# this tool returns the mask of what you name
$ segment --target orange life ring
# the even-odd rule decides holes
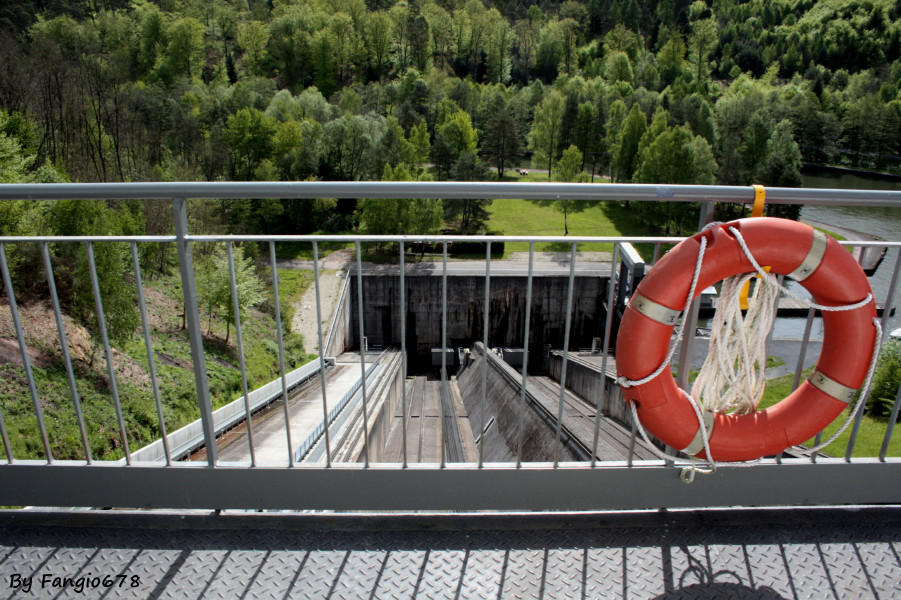
[[[674,326],[685,305],[703,236],[708,240],[695,294],[727,277],[755,271],[729,227],[737,228],[759,265],[771,265],[773,273],[791,276],[809,291],[818,305],[845,306],[862,302],[872,290],[862,269],[845,248],[810,226],[790,220],[771,218],[752,218],[714,226],[680,243],[660,260],[642,280],[625,311],[616,343],[617,374],[635,382],[652,374],[666,358]],[[727,415],[705,412],[711,457],[715,461],[744,461],[772,455],[815,436],[843,411],[865,379],[876,340],[874,301],[853,310],[823,312],[824,332],[823,347],[814,372],[798,389],[774,406],[746,415]],[[642,425],[667,445],[693,456],[706,458],[697,414],[677,386],[669,368],[645,384],[622,388],[625,399],[634,403]]]

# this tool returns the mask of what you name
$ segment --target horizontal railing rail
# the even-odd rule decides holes
[[[330,425],[353,398],[360,397],[364,436],[374,407],[366,379],[376,367],[360,356],[360,378],[338,403],[327,403],[323,378],[322,422],[310,429],[298,447],[291,440],[289,393],[301,371],[307,379],[324,366],[338,311],[324,347],[318,244],[351,241],[355,251],[338,303],[350,302],[357,308],[352,336],[361,342],[366,336],[363,289],[370,275],[399,278],[399,299],[393,307],[399,319],[403,380],[407,378],[406,244],[421,241],[433,243],[443,251],[432,269],[441,275],[441,347],[448,347],[448,246],[459,241],[485,242],[482,344],[488,345],[493,264],[496,273],[510,274],[491,255],[491,243],[527,242],[529,252],[517,275],[526,278],[523,365],[509,383],[519,384],[520,412],[526,412],[536,243],[565,244],[570,257],[558,275],[568,280],[564,335],[553,342],[562,361],[559,414],[547,414],[558,443],[568,432],[561,427],[579,250],[612,245],[610,258],[597,264],[607,269],[606,306],[612,307],[623,243],[653,244],[655,256],[682,236],[194,235],[188,230],[188,198],[567,198],[587,201],[703,202],[701,226],[710,221],[712,202],[749,204],[754,201],[755,189],[725,186],[397,182],[18,184],[0,186],[0,200],[171,199],[175,218],[175,236],[0,236],[0,271],[36,419],[36,446],[44,449],[45,461],[15,457],[0,409],[0,436],[6,461],[0,460],[0,505],[365,510],[597,510],[688,506],[901,503],[901,458],[889,452],[901,404],[901,389],[896,390],[880,449],[871,456],[854,457],[860,418],[853,425],[844,456],[762,459],[756,466],[726,466],[688,486],[679,479],[679,468],[692,463],[672,452],[669,460],[489,461],[480,446],[478,462],[450,462],[445,455],[449,358],[442,352],[438,434],[441,441],[441,463],[409,460],[406,426],[403,427],[402,461],[389,463],[342,464],[332,459],[328,438]],[[161,437],[150,450],[131,450],[92,255],[96,244],[129,243],[131,249]],[[87,435],[94,425],[82,412],[48,249],[49,244],[83,244],[90,262],[91,285],[125,465],[92,457]],[[176,244],[200,419],[191,425],[191,441],[167,432],[142,292],[137,243]],[[33,377],[23,322],[16,304],[6,253],[35,243],[43,255],[52,306],[86,460],[56,460]],[[212,411],[191,247],[224,242],[228,246],[234,321],[244,393],[225,408]],[[280,376],[265,388],[248,391],[232,251],[233,243],[253,242],[269,247]],[[320,358],[289,374],[281,331],[275,244],[283,241],[312,243]],[[247,426],[251,464],[220,463],[216,436],[267,403],[283,398],[288,449],[284,466],[268,466],[253,457],[253,424]],[[767,188],[767,203],[901,208],[901,192]],[[901,240],[842,240],[846,247],[889,248],[885,269],[893,268],[881,320],[886,338],[901,267]],[[400,269],[384,272],[363,262],[362,244],[395,244]],[[679,365],[689,364],[697,310],[688,311]],[[186,443],[207,448],[205,464],[176,461]],[[797,387],[814,319],[809,311],[794,374]],[[306,454],[325,436],[325,463],[302,462]],[[487,363],[479,367],[482,381],[476,410],[484,411],[487,404]],[[613,310],[606,311],[600,354],[607,359]],[[515,421],[510,425],[519,431],[513,454],[522,457],[524,428]],[[406,386],[401,384],[401,423],[408,424]],[[590,402],[602,408],[608,400],[605,384]],[[688,369],[680,369],[679,384],[687,383]],[[594,419],[594,452],[600,419]],[[598,368],[598,377],[610,370],[606,362]]]
[[[167,199],[180,198],[203,199],[265,198],[282,199],[349,198],[538,199],[542,200],[558,198],[604,201],[649,201],[753,204],[756,190],[749,186],[666,185],[647,184],[444,182],[230,182],[176,183],[24,184],[7,184],[0,186],[0,200],[23,199],[40,200],[113,198],[118,199]],[[772,187],[766,189],[766,200],[769,204],[886,206],[890,207],[901,206],[901,191],[873,190],[840,190]]]

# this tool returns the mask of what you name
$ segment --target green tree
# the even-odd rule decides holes
[[[139,319],[131,269],[131,254],[127,244],[110,242],[97,242],[92,244],[100,293],[109,337],[116,343],[123,343],[130,338],[137,327]],[[65,200],[54,203],[49,210],[47,224],[52,235],[61,236],[94,235],[110,236],[119,235],[137,235],[143,232],[143,221],[129,205],[118,209],[109,208],[104,202],[91,200]],[[58,263],[55,274],[63,303],[68,305],[73,313],[92,335],[96,350],[100,335],[86,249],[81,244],[61,244],[54,253]]]
[[[267,54],[279,77],[289,91],[294,91],[305,86],[310,74],[308,66],[311,59],[311,37],[306,28],[305,20],[299,11],[295,10],[281,15],[273,19],[269,26],[269,36],[267,48]]]
[[[273,140],[273,148],[272,155],[280,174],[280,179],[289,180],[293,178],[293,169],[300,156],[303,146],[303,129],[300,123],[294,120],[289,120],[278,124]]]
[[[639,144],[647,128],[646,118],[636,102],[632,107],[622,124],[616,143],[612,151],[612,171],[618,181],[625,182],[630,182],[637,166],[637,159]]]
[[[694,135],[684,126],[665,129],[643,148],[638,158],[638,164],[634,180],[644,183],[697,184],[709,184],[713,182],[713,172],[716,168],[712,151],[704,138]],[[640,218],[665,235],[673,233],[681,234],[687,216],[695,207],[685,203],[661,202],[663,203],[640,203]]]
[[[168,40],[165,53],[165,57],[160,66],[158,73],[161,79],[169,85],[175,77],[186,77],[190,79],[200,75],[202,62],[203,36],[204,30],[203,25],[193,18],[181,18],[170,26],[166,33]]]
[[[547,168],[549,182],[552,178],[553,169],[560,143],[560,133],[565,105],[565,99],[562,93],[556,90],[551,90],[536,109],[533,123],[529,136],[530,145],[533,151],[533,165],[537,168]]]
[[[0,131],[0,184],[5,183],[19,183],[25,180],[27,171],[34,161],[34,156],[27,156],[23,154],[22,149],[17,139],[8,135],[4,132]],[[0,112],[0,119],[4,117],[4,113]]]
[[[370,234],[379,235],[418,234],[430,234],[438,232],[443,222],[443,209],[440,199],[362,199],[357,203],[362,229]],[[401,166],[396,168],[386,165],[382,181],[411,181],[414,177]]]
[[[388,14],[382,11],[378,11],[370,14],[367,20],[365,31],[366,46],[369,53],[371,68],[380,82],[387,73],[390,63],[391,33],[391,19]]]
[[[645,147],[638,159],[638,167],[635,174],[635,182],[650,183],[689,184],[694,182],[694,164],[691,144],[693,135],[683,125],[663,131]]]
[[[664,87],[673,84],[678,77],[682,74],[685,68],[685,57],[686,47],[681,35],[673,33],[657,54],[657,62],[659,69],[659,73]]]
[[[801,187],[803,183],[800,171],[802,166],[801,152],[793,137],[792,130],[792,123],[787,120],[782,120],[776,125],[771,138],[767,141],[767,155],[758,169],[756,179],[758,183],[768,186],[781,187]],[[769,205],[768,210],[768,215],[797,220],[800,216],[801,207],[796,205]]]
[[[521,147],[517,124],[505,105],[502,110],[499,110],[489,122],[482,145],[482,151],[488,155],[497,170],[499,179],[503,177],[504,172],[514,158],[520,154]]]
[[[589,175],[582,170],[583,157],[581,152],[577,146],[571,144],[562,154],[557,164],[557,172],[555,176],[555,181],[585,183],[589,181]],[[572,199],[557,199],[540,203],[544,205],[550,203],[554,209],[562,213],[564,217],[564,235],[568,235],[568,214],[583,211],[588,207],[584,201]]]
[[[742,157],[743,169],[752,179],[767,157],[769,141],[773,134],[774,130],[773,120],[766,109],[759,109],[751,118],[750,122],[743,132],[742,137],[742,142],[738,149]]]
[[[408,140],[413,147],[414,157],[413,164],[420,166],[425,163],[428,159],[430,147],[430,136],[426,122],[423,118],[419,123],[411,129]]]
[[[330,96],[337,89],[336,74],[337,70],[334,34],[328,29],[321,29],[315,33],[311,43],[311,61],[313,66],[314,84],[325,96]]]
[[[578,147],[574,145],[570,145],[562,154],[560,159],[557,164],[557,172],[555,176],[556,180],[562,182],[576,182],[583,183],[587,182],[589,175],[582,170],[583,158],[582,153]]]
[[[470,116],[463,110],[457,109],[456,111],[445,116],[444,121],[435,129],[435,142],[432,148],[432,158],[438,170],[439,178],[444,174],[448,174],[453,166],[464,154],[475,153],[478,143],[478,135],[472,124]]]
[[[247,21],[238,26],[237,40],[240,47],[244,49],[245,53],[245,62],[248,73],[252,75],[261,75],[261,67],[266,46],[269,40],[269,31],[266,26],[258,21]]]
[[[228,118],[223,134],[223,140],[230,146],[230,161],[232,177],[238,180],[251,180],[256,169],[262,160],[271,154],[273,138],[276,132],[276,124],[274,120],[255,108],[244,108]]]
[[[386,123],[386,129],[380,140],[377,155],[377,160],[378,164],[383,165],[393,164],[394,165],[413,165],[417,158],[416,148],[405,138],[403,130],[395,117],[389,116]],[[380,170],[384,171],[384,165]]]
[[[357,181],[365,178],[372,172],[378,142],[384,130],[384,123],[381,119],[358,116],[343,116],[324,125],[322,129],[322,162],[326,178],[348,181]]]
[[[689,50],[690,60],[695,70],[695,82],[698,92],[707,97],[707,81],[709,77],[709,71],[708,58],[715,48],[718,41],[715,22],[711,19],[704,19],[692,23],[692,33],[689,39]]]
[[[212,333],[212,319],[215,314],[221,315],[226,325],[225,343],[228,344],[230,337],[230,326],[235,323],[234,309],[229,264],[225,247],[220,246],[215,253],[210,255],[198,265],[197,284],[199,298],[208,311],[208,334]],[[249,310],[264,301],[263,285],[256,273],[253,260],[245,255],[243,246],[233,247],[234,268],[240,319],[244,321]]]
[[[628,55],[624,52],[618,51],[610,54],[605,61],[605,76],[610,82],[622,81],[632,84],[634,76],[632,66],[629,60]]]

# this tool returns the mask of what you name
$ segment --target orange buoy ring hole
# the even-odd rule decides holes
[[[694,296],[727,277],[755,271],[729,227],[737,228],[758,264],[771,266],[771,272],[793,278],[809,291],[815,303],[825,306],[847,306],[863,302],[872,292],[866,276],[851,254],[834,240],[805,224],[778,218],[752,218],[713,226],[680,243],[662,258],[642,280],[625,311],[616,342],[617,375],[636,382],[653,373],[667,357],[671,336],[678,316],[684,308],[695,269],[702,236],[708,241]],[[644,384],[622,388],[626,401],[634,403],[642,425],[664,443],[687,454],[717,461],[747,461],[778,453],[813,437],[844,411],[866,377],[877,338],[873,320],[876,314],[875,302],[869,302],[858,308],[844,311],[823,311],[824,333],[823,347],[814,372],[791,395],[765,410],[742,415],[705,413],[711,457],[706,456],[697,414],[677,386],[669,368]]]

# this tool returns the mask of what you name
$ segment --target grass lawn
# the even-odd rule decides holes
[[[518,199],[495,200],[489,208],[490,215],[487,229],[507,235],[542,236],[564,236],[564,215],[549,202]],[[640,224],[631,211],[617,202],[601,202],[577,201],[576,209],[567,216],[570,236],[635,236],[650,235],[646,228]],[[536,251],[569,251],[569,243],[543,243],[536,243]],[[612,251],[612,244],[579,244],[578,251]],[[528,251],[528,242],[506,243],[505,258],[513,252]],[[653,256],[653,244],[642,244],[637,247],[647,261]]]
[[[886,417],[878,418],[864,415],[860,428],[853,453],[853,457],[867,457],[878,456],[887,427],[888,421]],[[791,374],[768,381],[764,396],[759,406],[760,410],[769,407],[784,398],[790,393],[793,379]],[[827,454],[837,457],[844,457],[853,424],[834,442],[822,450]],[[824,430],[823,439],[824,441],[842,426],[849,413],[845,411]],[[887,452],[888,456],[901,456],[901,435],[894,435]],[[805,445],[812,446],[815,439],[805,441]],[[803,374],[805,378],[812,369],[808,369]]]

